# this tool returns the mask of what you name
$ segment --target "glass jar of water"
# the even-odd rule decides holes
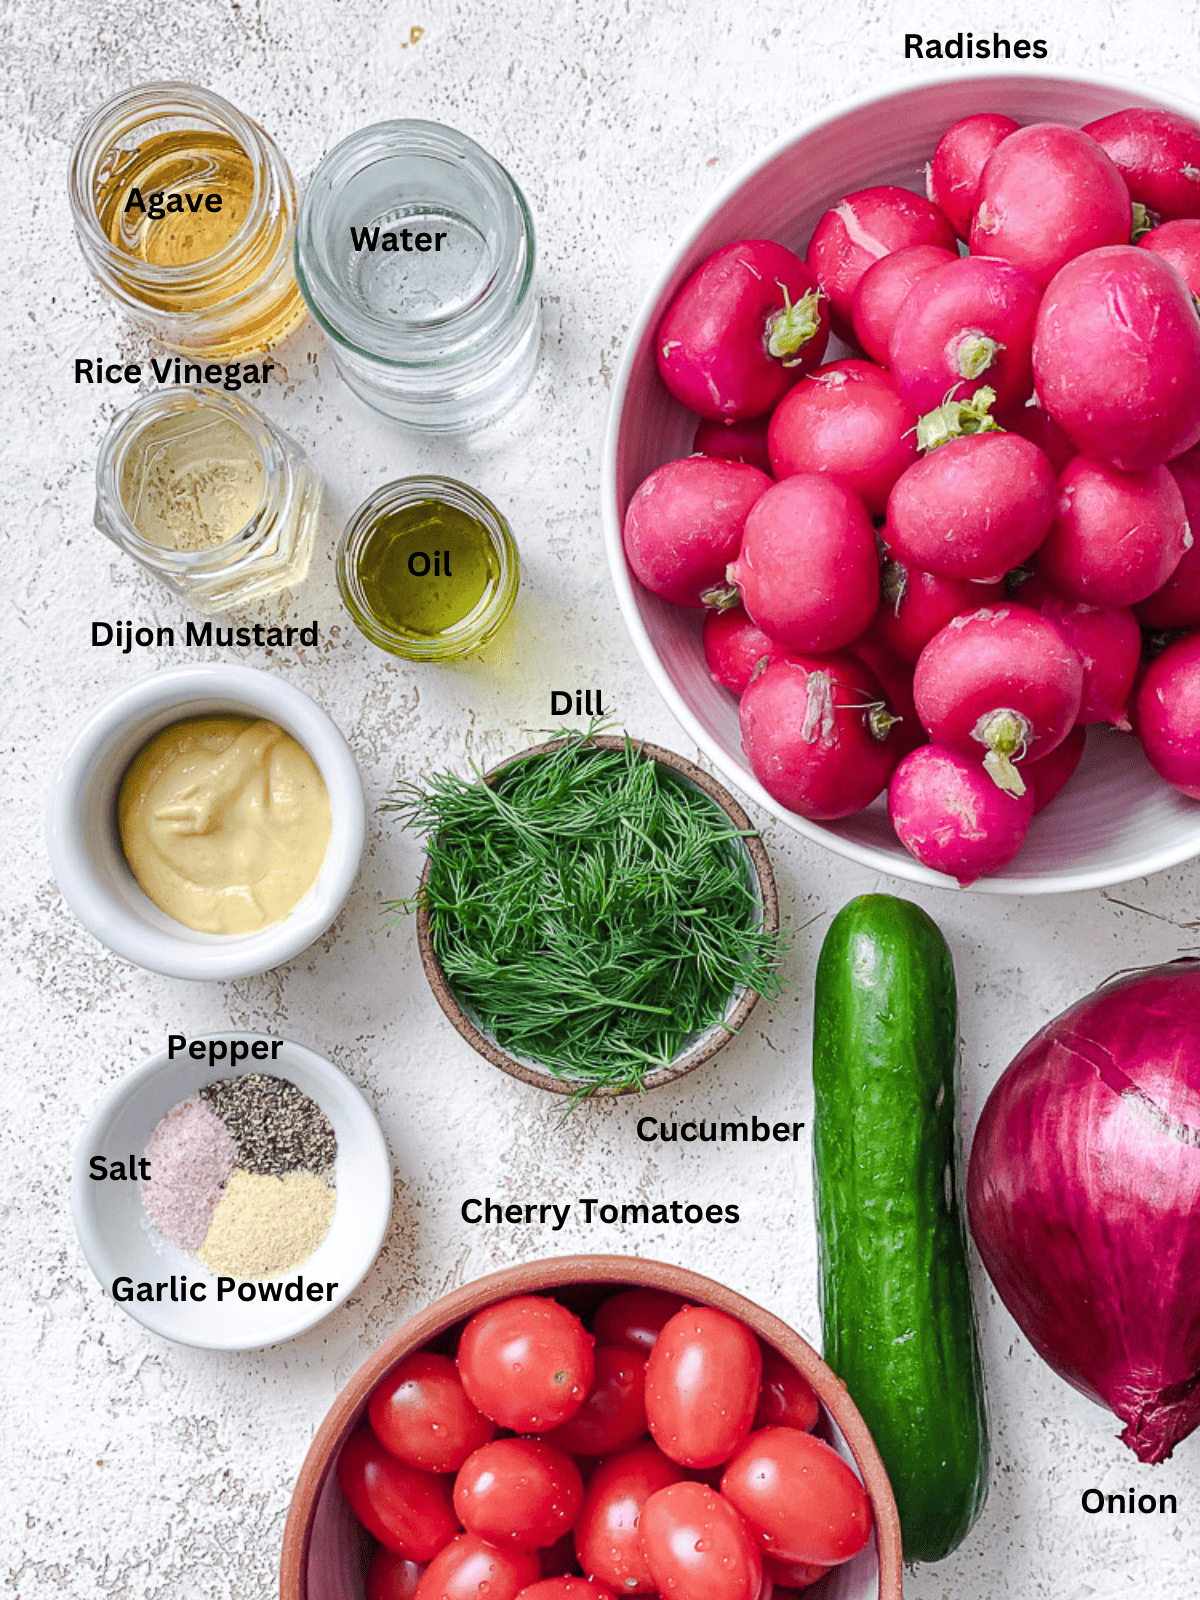
[[[443,433],[479,428],[509,409],[527,387],[537,366],[541,308],[534,289],[535,248],[532,218],[518,186],[502,166],[469,138],[447,127],[421,120],[399,120],[362,128],[338,144],[320,163],[307,189],[297,225],[296,268],[301,291],[312,312],[333,342],[336,363],[345,381],[368,405],[414,428]]]

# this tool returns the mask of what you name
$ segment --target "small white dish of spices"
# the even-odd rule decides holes
[[[177,1342],[205,1348],[249,1350],[292,1338],[316,1324],[354,1291],[376,1259],[391,1215],[392,1179],[389,1154],[374,1114],[358,1089],[330,1061],[291,1041],[238,1031],[195,1038],[172,1035],[167,1048],[125,1078],[97,1109],[76,1150],[72,1210],[81,1247],[106,1296],[151,1330]]]

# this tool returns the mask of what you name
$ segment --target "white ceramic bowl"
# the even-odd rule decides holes
[[[1200,119],[1197,108],[1148,95],[1132,86],[1046,74],[993,72],[933,81],[855,103],[839,113],[811,121],[770,149],[715,196],[668,258],[628,337],[611,400],[602,485],[605,540],[621,609],[643,662],[676,718],[723,776],[779,819],[844,856],[913,881],[955,888],[953,880],[921,865],[904,850],[891,829],[884,800],[841,822],[820,825],[801,818],[772,799],[754,777],[741,748],[736,700],[708,676],[701,640],[702,613],[672,606],[643,590],[627,569],[620,537],[626,505],[637,486],[657,465],[689,453],[697,420],[672,398],[656,373],[653,344],[658,323],[684,279],[716,248],[742,237],[772,237],[802,255],[819,216],[848,192],[886,182],[923,192],[924,165],[944,129],[969,113],[1002,112],[1023,123],[1050,119],[1079,126],[1128,105],[1162,107]],[[982,893],[1047,893],[1095,888],[1155,872],[1200,854],[1200,805],[1171,789],[1151,771],[1135,738],[1091,728],[1083,761],[1068,790],[1033,823],[1021,853],[1009,866],[971,886]],[[835,341],[828,360],[844,350]]]
[[[152,971],[181,979],[231,980],[265,972],[295,957],[328,929],[342,907],[358,873],[365,836],[365,803],[359,773],[347,742],[324,711],[306,694],[267,672],[219,663],[165,669],[106,699],[72,741],[51,792],[47,816],[47,840],[51,866],[65,899],[83,924],[114,953]],[[118,834],[116,807],[121,780],[131,760],[155,733],[180,719],[224,712],[266,718],[284,727],[311,755],[329,792],[332,824],[330,842],[317,881],[286,919],[252,934],[220,935],[192,931],[155,906],[140,888],[127,863]]]
[[[181,1344],[223,1350],[253,1349],[291,1339],[321,1321],[359,1286],[380,1250],[392,1209],[392,1178],[389,1152],[372,1110],[356,1086],[327,1059],[286,1039],[274,1059],[213,1063],[163,1051],[132,1072],[110,1092],[91,1119],[77,1147],[72,1188],[73,1216],[82,1251],[107,1295],[118,1277],[156,1284],[186,1275],[188,1283],[206,1283],[205,1301],[170,1302],[168,1289],[162,1302],[118,1301],[124,1311],[152,1331]],[[152,1226],[141,1202],[139,1182],[91,1178],[88,1163],[98,1154],[108,1162],[142,1156],[155,1126],[167,1112],[210,1082],[249,1071],[260,1071],[290,1080],[323,1109],[337,1135],[336,1208],[326,1238],[308,1260],[283,1279],[337,1285],[331,1299],[249,1303],[229,1294],[217,1301],[217,1278],[192,1255],[163,1239]],[[254,1041],[268,1036],[232,1031],[202,1038]]]

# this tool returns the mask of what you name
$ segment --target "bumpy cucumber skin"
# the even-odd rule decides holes
[[[951,956],[937,925],[920,907],[887,894],[852,900],[833,920],[822,948],[816,979],[813,1062],[815,1105],[814,1149],[825,1359],[846,1384],[879,1448],[897,1501],[906,1561],[937,1561],[955,1549],[975,1522],[987,1496],[989,1464],[988,1428],[974,1307],[968,1273],[957,1093],[958,1046],[955,983]]]

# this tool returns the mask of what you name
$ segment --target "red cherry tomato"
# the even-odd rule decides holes
[[[469,1457],[454,1480],[453,1507],[466,1528],[491,1543],[525,1550],[550,1546],[573,1528],[584,1497],[581,1473],[569,1457],[537,1438],[504,1438],[487,1443]]]
[[[382,1546],[376,1553],[367,1574],[366,1583],[366,1600],[416,1600],[419,1582],[423,1569],[419,1564],[396,1554]]]
[[[456,1361],[467,1396],[478,1410],[502,1426],[521,1432],[544,1432],[568,1420],[582,1405],[594,1379],[593,1340],[576,1317],[558,1302],[539,1296],[519,1296],[482,1309],[469,1321],[461,1337]]]
[[[583,1573],[612,1588],[618,1595],[651,1595],[656,1589],[638,1539],[638,1525],[641,1508],[653,1493],[683,1479],[682,1469],[666,1458],[654,1443],[647,1442],[601,1464],[590,1479],[575,1530],[575,1547]]]
[[[758,1402],[761,1376],[761,1353],[757,1339],[743,1323],[716,1308],[697,1307],[678,1312],[662,1330],[647,1361],[645,1399],[649,1427],[655,1441],[668,1457],[688,1467],[706,1468],[728,1460],[748,1436]]]
[[[643,1356],[648,1356],[662,1328],[686,1304],[680,1297],[663,1291],[651,1289],[630,1289],[610,1296],[600,1305],[593,1319],[592,1330],[598,1344],[615,1346],[627,1349]]]
[[[338,1480],[349,1504],[361,1523],[392,1552],[416,1562],[430,1561],[460,1529],[452,1506],[449,1480],[402,1464],[385,1450],[366,1427],[350,1437],[341,1450],[337,1466]]]
[[[721,1492],[739,1511],[763,1551],[783,1561],[833,1565],[852,1558],[863,1548],[871,1531],[872,1517],[865,1489],[851,1468],[830,1446],[814,1436],[792,1428],[767,1428],[753,1434],[732,1461],[722,1479]]]
[[[373,1431],[387,1450],[405,1464],[435,1472],[455,1472],[472,1452],[495,1436],[495,1425],[470,1404],[454,1363],[448,1356],[419,1351],[407,1357],[377,1385],[370,1398],[368,1412]]]
[[[762,1389],[753,1425],[755,1429],[770,1426],[788,1426],[810,1432],[815,1425],[819,1412],[819,1403],[815,1393],[805,1378],[774,1347],[762,1345]]]
[[[539,1557],[533,1552],[495,1547],[468,1531],[459,1535],[438,1554],[425,1570],[415,1594],[415,1600],[514,1600],[521,1590],[537,1580],[540,1575]]]
[[[587,1456],[606,1455],[632,1444],[644,1434],[647,1427],[644,1398],[645,1360],[629,1351],[610,1346],[598,1346],[594,1353],[595,1373],[593,1383],[580,1409],[565,1423],[547,1435],[548,1442],[571,1454]]]
[[[688,1600],[758,1600],[763,1582],[762,1559],[741,1517],[730,1503],[702,1483],[682,1482],[653,1493],[641,1510],[639,1533],[643,1553],[660,1594],[686,1596]]]
[[[616,1600],[610,1591],[596,1583],[577,1577],[566,1576],[550,1578],[532,1585],[523,1591],[517,1600]]]

